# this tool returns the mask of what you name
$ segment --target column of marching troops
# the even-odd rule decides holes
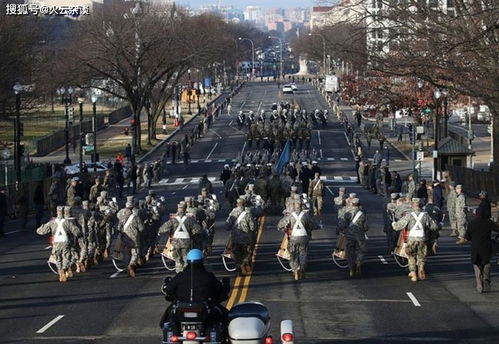
[[[198,248],[210,255],[215,231],[215,218],[220,206],[207,177],[203,176],[200,182],[199,195],[188,197],[177,205],[177,211],[162,225],[162,219],[166,214],[166,202],[151,189],[143,201],[128,195],[124,208],[120,209],[116,199],[110,199],[107,191],[102,191],[95,201],[83,201],[77,196],[70,207],[57,207],[57,216],[37,229],[38,234],[50,234],[53,239],[52,257],[57,266],[61,283],[72,276],[74,270],[82,272],[110,255],[128,255],[128,275],[134,277],[137,269],[159,252],[157,244],[159,235],[167,233],[172,249],[172,254],[177,272],[182,271],[186,264],[185,256],[190,248]],[[220,176],[229,206],[233,208],[225,222],[225,229],[231,233],[229,247],[241,275],[251,272],[252,254],[256,241],[260,220],[266,209],[278,209],[284,207],[283,216],[278,223],[277,228],[285,233],[291,266],[295,280],[304,279],[307,262],[307,253],[312,231],[321,228],[318,219],[322,212],[325,187],[321,177],[321,170],[309,148],[310,136],[298,137],[294,140],[292,135],[282,142],[276,137],[260,148],[257,140],[256,151],[248,141],[248,152],[240,156],[239,161],[232,169],[226,164]],[[385,229],[389,251],[394,251],[397,240],[396,231],[408,230],[406,253],[409,261],[409,277],[413,281],[426,279],[424,266],[427,253],[435,249],[439,226],[438,208],[435,204],[431,210],[432,198],[428,198],[428,204],[422,209],[422,200],[414,197],[415,185],[413,180],[409,180],[407,195],[391,194],[391,200],[386,206],[385,217]],[[352,193],[347,196],[345,188],[340,188],[334,203],[338,217],[338,233],[344,234],[350,277],[359,276],[367,243],[368,219],[357,195]],[[263,112],[257,117],[242,121],[251,131],[255,124],[283,129],[303,126],[312,129],[314,112],[308,115],[304,112],[292,111],[281,105],[274,109],[269,119]],[[447,204],[451,225],[459,237],[459,243],[464,242],[465,226],[465,202],[461,185],[454,187],[448,182]],[[292,151],[290,160],[284,167],[282,172],[278,170],[279,155],[287,140],[291,141]],[[301,183],[302,193],[297,191]]]

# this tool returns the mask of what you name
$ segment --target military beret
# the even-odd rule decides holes
[[[397,199],[399,197],[398,193],[392,193],[390,194],[391,198],[392,199]]]
[[[133,202],[134,200],[134,196],[127,196],[127,202]]]
[[[125,203],[125,207],[128,208],[133,208],[133,202],[128,201]]]
[[[69,206],[65,206],[64,208],[64,212],[65,214],[69,214],[71,210],[71,207]]]
[[[351,201],[352,204],[359,204],[360,200],[359,202],[359,198],[353,198]]]
[[[57,206],[57,208],[56,209],[58,213],[62,213],[64,210],[64,206]]]
[[[297,191],[297,189],[298,189],[296,185],[292,185],[291,188],[292,191]]]
[[[177,208],[186,208],[186,203],[182,201],[178,203]]]
[[[100,192],[100,195],[104,197],[106,197],[108,194],[108,192],[104,190]]]
[[[415,203],[419,204],[421,201],[421,199],[419,198],[412,198],[412,202]]]
[[[456,188],[462,189],[464,187],[460,184],[455,186],[457,187]]]
[[[341,192],[345,192],[346,190],[346,188],[344,187],[340,187],[339,190]]]
[[[83,202],[82,200],[82,205],[88,205],[89,203],[89,201],[88,200],[84,200]]]
[[[455,187],[455,185],[456,185],[454,181],[450,181],[452,182],[449,182],[449,185],[453,187]]]
[[[244,204],[245,202],[245,200],[241,198],[238,198],[236,202],[238,204]]]
[[[349,196],[350,198],[354,198],[358,195],[355,193],[350,193]]]

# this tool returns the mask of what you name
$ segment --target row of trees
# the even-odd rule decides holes
[[[357,71],[353,83],[363,76],[370,80],[369,101],[375,101],[376,96],[381,103],[391,98],[398,98],[397,106],[416,107],[418,89],[415,85],[420,79],[433,88],[446,88],[453,97],[468,96],[488,106],[495,122],[494,129],[494,158],[495,168],[499,168],[499,90],[499,9],[497,0],[352,0],[340,3],[342,10],[350,13],[347,22],[339,22],[318,30],[326,39],[327,54],[351,62]],[[322,42],[315,36],[310,37],[306,36],[295,46],[315,59],[320,61],[322,57]],[[401,88],[400,80],[409,86]],[[374,43],[369,46],[366,42]]]
[[[33,86],[30,96],[42,102],[55,98],[58,87],[71,85],[88,96],[97,91],[127,101],[135,115],[145,111],[148,122],[148,142],[155,137],[157,121],[166,105],[175,93],[175,85],[188,85],[187,70],[206,72],[215,65],[229,77],[236,73],[238,61],[251,56],[251,49],[236,40],[240,35],[265,44],[264,34],[251,26],[227,23],[214,14],[190,15],[182,9],[174,6],[127,2],[114,2],[110,5],[94,7],[90,15],[78,20],[52,17],[6,16],[0,11],[0,102],[4,105],[0,110],[0,115],[8,116],[13,113],[14,100],[12,87],[16,81]],[[140,151],[140,132],[135,143]],[[6,7],[3,3],[1,11]]]

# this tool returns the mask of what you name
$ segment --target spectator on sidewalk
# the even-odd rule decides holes
[[[422,179],[420,183],[420,185],[417,191],[417,198],[420,198],[422,203],[425,204],[427,199],[428,199],[428,192],[425,179]]]
[[[8,214],[8,209],[7,196],[6,196],[4,188],[0,188],[0,237],[4,237],[5,236],[4,229],[5,222]]]
[[[129,143],[125,148],[124,152],[125,154],[126,159],[127,157],[127,162],[130,163],[131,161],[132,151],[131,146]]]
[[[44,213],[45,197],[44,199],[43,183],[39,182],[35,190],[33,201],[35,209],[35,228],[37,228],[41,226]]]
[[[390,156],[390,151],[388,145],[386,145],[384,146],[383,155],[383,159],[385,162],[387,166],[389,166]]]
[[[486,219],[490,219],[491,215],[491,203],[488,199],[488,195],[487,192],[482,190],[479,194],[480,203],[478,207],[481,211],[482,217]]]
[[[443,190],[441,185],[438,180],[435,180],[433,184],[433,202],[439,209],[443,209],[444,200],[443,195]]]

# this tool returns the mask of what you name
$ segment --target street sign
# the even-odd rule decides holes
[[[417,154],[416,160],[419,161],[423,161],[424,159],[424,151],[418,151],[416,152]]]
[[[433,153],[433,158],[438,158],[438,150],[434,150]]]
[[[416,129],[416,133],[419,134],[424,134],[424,126],[417,126]]]
[[[85,145],[84,144],[83,149],[86,152],[90,152],[94,150],[94,146],[92,145]]]

